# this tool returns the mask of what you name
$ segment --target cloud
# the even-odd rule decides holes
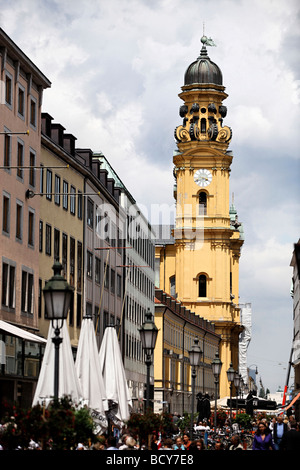
[[[207,49],[211,59],[220,66],[228,97],[224,103],[229,110],[224,123],[233,129],[233,137],[230,147],[234,155],[231,174],[231,189],[239,216],[244,225],[245,243],[242,250],[240,287],[242,300],[253,303],[253,337],[250,348],[251,354],[260,351],[261,371],[266,382],[277,388],[270,362],[263,362],[264,355],[271,358],[274,353],[274,338],[281,338],[280,348],[276,348],[277,359],[288,360],[292,327],[292,307],[288,292],[291,274],[289,264],[294,242],[299,238],[299,90],[299,6],[297,0],[219,0],[217,4],[208,0],[152,0],[91,0],[84,2],[77,0],[16,0],[12,3],[0,0],[0,20],[5,31],[52,82],[52,87],[44,92],[43,109],[77,138],[77,146],[102,151],[138,203],[151,213],[151,204],[165,204],[171,207],[174,202],[173,195],[172,157],[176,146],[173,136],[174,129],[182,122],[177,111],[182,102],[179,96],[186,67],[199,56],[204,22],[205,33],[213,38],[218,46]]]

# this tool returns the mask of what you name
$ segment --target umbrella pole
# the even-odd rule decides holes
[[[59,347],[63,340],[60,336],[60,330],[57,324],[54,333],[55,331],[55,335],[52,339],[53,344],[54,342],[55,350],[55,356],[54,375],[54,398],[58,400],[59,386]]]

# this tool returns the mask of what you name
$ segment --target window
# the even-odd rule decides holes
[[[73,215],[75,215],[75,208],[76,194],[76,190],[74,186],[71,186],[70,191],[71,192],[70,199],[70,213]]]
[[[207,194],[204,192],[200,192],[199,197],[199,215],[206,215],[207,213]]]
[[[54,260],[59,260],[60,258],[60,232],[58,229],[54,229]]]
[[[30,122],[31,126],[35,128],[37,124],[36,119],[37,121],[37,107],[35,99],[31,98],[30,103]]]
[[[122,279],[120,274],[117,274],[117,294],[120,298],[122,294]]]
[[[3,205],[2,224],[2,229],[5,234],[9,234],[10,232],[10,197],[8,194],[4,194],[3,197]]]
[[[12,78],[6,71],[5,82],[5,100],[6,104],[10,107],[12,106],[12,94],[13,90],[12,85]]]
[[[78,197],[77,201],[78,201],[77,211],[77,215],[80,220],[82,220],[82,197],[83,197],[81,192],[79,190],[78,192]]]
[[[81,291],[82,283],[82,243],[78,241],[77,246],[77,290],[80,291]]]
[[[24,156],[24,146],[23,142],[19,141],[18,140],[17,147],[17,164],[18,168],[17,169],[17,177],[23,180],[23,174]]]
[[[77,294],[76,309],[76,326],[79,327],[80,327],[81,323],[81,294]]]
[[[51,252],[52,240],[51,241],[52,235],[52,229],[51,225],[47,224],[46,225],[46,230],[45,247],[45,253],[50,256],[51,256]]]
[[[52,200],[52,171],[48,169],[47,168],[46,175],[46,197],[48,200]]]
[[[54,196],[54,200],[55,204],[60,205],[60,181],[61,179],[59,175],[55,175],[55,179]]]
[[[115,270],[111,269],[111,291],[114,295],[115,291]]]
[[[23,270],[22,272],[21,297],[21,308],[22,312],[27,312],[25,313],[33,314],[33,297],[34,277],[32,273]]]
[[[66,210],[68,210],[68,181],[67,183],[64,179],[63,184],[63,208]]]
[[[104,287],[108,289],[109,287],[109,266],[107,265],[106,264],[105,273]]]
[[[170,279],[170,294],[172,297],[176,297],[176,289],[175,280],[175,276],[171,276]]]
[[[70,303],[69,312],[69,325],[74,325],[74,295],[72,295]]]
[[[5,133],[4,140],[4,165],[5,167],[9,167],[11,164],[11,137],[9,134]],[[5,132],[8,132],[8,130],[5,130]]]
[[[95,282],[96,282],[100,284],[101,278],[101,260],[97,257],[95,257]]]
[[[39,279],[38,290],[38,318],[41,318],[42,316],[42,279]]]
[[[39,251],[42,252],[43,250],[43,222],[41,219],[39,222]]]
[[[91,252],[87,251],[87,277],[91,279],[92,279],[93,269],[93,254]]]
[[[70,281],[69,281],[71,286],[74,286],[75,278],[75,239],[71,237],[70,238]]]
[[[87,302],[86,305],[86,316],[91,317],[92,317],[92,304],[89,302]]]
[[[67,271],[68,253],[68,237],[64,232],[62,235],[62,259],[63,271],[63,275],[66,279],[67,277]]]
[[[23,207],[22,203],[17,202],[16,207],[16,239],[20,241],[22,240],[22,232],[23,226],[22,228],[23,211]]]
[[[30,167],[29,172],[29,184],[31,187],[35,187],[35,173],[36,157],[35,152],[32,150],[30,150],[29,157],[29,163]]]
[[[40,191],[41,195],[43,195],[44,187],[44,168],[42,164],[40,166]]]
[[[204,118],[201,119],[201,125],[200,123],[201,127],[201,133],[206,133],[206,119]]]
[[[2,306],[13,309],[15,308],[15,265],[13,265],[8,262],[3,262],[2,267]]]
[[[87,225],[91,228],[93,228],[94,209],[94,206],[93,201],[88,198],[87,201]]]
[[[24,88],[19,85],[18,88],[18,113],[19,117],[24,118],[25,114],[25,93]]]
[[[103,324],[104,330],[108,325],[109,327],[109,313],[106,311],[104,311],[103,314],[103,318],[104,326]]]
[[[34,246],[34,219],[35,215],[33,210],[29,210],[28,217],[28,245],[32,247]]]
[[[199,297],[206,297],[207,295],[207,279],[205,275],[200,275],[199,278]]]

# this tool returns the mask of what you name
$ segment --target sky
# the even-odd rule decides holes
[[[75,135],[77,148],[90,148],[103,153],[149,219],[154,223],[152,208],[164,204],[173,206],[173,153],[176,148],[174,129],[181,124],[179,108],[182,103],[178,95],[181,91],[185,70],[199,55],[203,32],[214,40],[216,47],[207,48],[210,58],[221,68],[228,97],[224,103],[228,112],[223,124],[232,128],[233,136],[229,149],[233,151],[230,191],[246,236],[240,261],[240,303],[252,303],[252,336],[248,351],[248,365],[258,366],[258,379],[272,392],[285,385],[293,335],[293,303],[290,293],[292,274],[290,264],[294,244],[299,240],[300,188],[299,182],[300,168],[299,162],[300,6],[297,0],[160,0],[0,0],[0,26],[53,84],[44,93],[42,109],[63,125],[68,133]],[[292,369],[289,384],[293,382]]]

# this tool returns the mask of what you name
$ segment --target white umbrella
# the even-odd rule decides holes
[[[130,407],[132,406],[132,402],[128,387],[119,344],[116,332],[113,327],[106,327],[99,352],[99,359],[106,392],[106,398],[117,405],[117,410],[115,414],[116,418],[120,421],[123,422],[129,419],[130,415]]]
[[[102,373],[100,367],[95,333],[93,323],[91,318],[84,318],[82,324],[75,364],[75,368],[78,376],[81,387],[84,403],[91,409],[92,417],[104,427],[106,427],[107,423],[105,415],[105,411],[108,410],[108,406]]]
[[[59,385],[58,396],[62,397],[66,395],[71,397],[72,401],[79,404],[82,399],[81,387],[76,372],[75,367],[68,330],[64,320],[62,329],[60,331],[60,336],[63,340],[59,349]],[[39,403],[45,402],[46,406],[54,397],[54,374],[55,352],[54,346],[52,339],[55,335],[52,323],[50,323],[47,342],[37,385],[33,402],[33,406]]]

